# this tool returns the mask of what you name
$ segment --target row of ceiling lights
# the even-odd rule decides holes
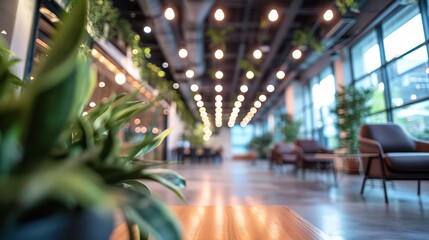
[[[262,102],[266,101],[266,95],[261,95],[258,100],[255,101],[254,105],[242,121],[240,126],[246,126],[251,120],[254,115],[261,106]],[[228,124],[231,128],[234,124],[244,100],[244,95],[239,95],[235,103]],[[217,100],[223,96],[217,94],[216,99],[216,104],[221,106],[216,106],[216,127],[222,127],[222,107],[221,109],[222,102]],[[210,124],[208,120],[207,114],[203,106],[204,104],[201,99],[197,101],[197,105],[200,109],[200,113],[205,117],[203,118],[204,128],[209,130]],[[272,9],[268,14],[268,21],[274,22],[278,20],[279,14],[276,9]],[[173,20],[176,15],[173,8],[170,7],[165,10],[164,15],[167,20]],[[222,21],[225,19],[225,12],[219,8],[215,10],[214,15],[215,20]],[[329,21],[334,18],[333,11],[329,9],[324,13],[323,17],[325,21]],[[263,53],[260,49],[255,49],[252,55],[257,61],[263,57]],[[292,57],[295,59],[299,59],[302,57],[302,53],[300,49],[295,49],[292,53]],[[219,60],[224,57],[224,53],[221,49],[217,49],[214,53],[214,57]],[[188,56],[188,52],[185,48],[181,48],[178,53],[179,57],[183,59]],[[185,76],[190,79],[196,75],[193,70],[190,69],[185,72]],[[275,76],[280,80],[285,77],[285,71],[278,71]],[[246,71],[246,78],[253,79],[255,75],[253,71]],[[215,78],[219,80],[223,78],[223,72],[219,70],[215,74]],[[239,88],[242,93],[246,93],[248,89],[247,85],[243,85]],[[271,84],[267,86],[267,92],[273,92],[276,88]],[[219,93],[224,89],[221,85],[216,85],[215,91]],[[191,87],[191,91],[196,92],[198,91],[198,85],[194,84]],[[211,131],[204,131],[210,134],[204,135],[205,139],[210,139]],[[173,88],[178,89],[179,87],[179,83],[173,84]],[[151,29],[145,29],[146,34],[151,31]],[[166,68],[168,63],[165,63],[163,67]],[[201,95],[197,94],[198,98],[202,98]]]

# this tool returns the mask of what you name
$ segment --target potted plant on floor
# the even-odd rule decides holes
[[[248,144],[248,148],[251,152],[255,152],[257,153],[256,158],[260,158],[262,159],[267,158],[267,153],[273,140],[273,135],[270,133],[266,133],[259,136],[254,136],[250,142]]]
[[[8,70],[16,60],[9,60],[8,51],[2,48],[0,52],[0,194],[0,239],[108,239],[113,227],[113,211],[119,209],[123,211],[131,239],[146,238],[150,234],[156,239],[180,239],[180,229],[175,219],[161,202],[155,197],[151,195],[149,189],[139,180],[146,179],[157,181],[176,192],[180,197],[184,198],[179,189],[185,185],[184,179],[171,170],[150,168],[159,163],[138,161],[138,155],[146,153],[159,145],[170,129],[155,137],[148,135],[140,142],[127,149],[124,155],[120,154],[121,143],[116,134],[123,124],[136,114],[147,109],[151,105],[136,101],[133,95],[114,96],[94,109],[87,116],[82,116],[82,109],[89,98],[94,81],[90,79],[90,63],[86,60],[84,45],[86,10],[86,1],[81,0],[75,2],[72,13],[66,15],[47,55],[31,83],[25,84]],[[22,94],[17,94],[17,86],[23,86]]]
[[[369,89],[358,89],[351,85],[346,86],[348,87],[341,86],[339,91],[337,93],[337,105],[333,111],[337,116],[337,122],[336,124],[340,132],[340,145],[342,149],[341,152],[346,153],[355,154],[359,152],[358,139],[360,126],[364,122],[364,118],[372,111],[368,101],[372,97],[373,91]],[[358,173],[358,163],[355,159],[345,160],[344,171],[352,173]]]

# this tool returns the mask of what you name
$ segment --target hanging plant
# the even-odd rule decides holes
[[[305,28],[303,29],[298,29],[293,32],[293,44],[302,50],[306,48],[306,47],[310,47],[316,51],[317,52],[323,52],[323,46],[321,42],[315,38],[313,31],[312,32],[309,28]]]
[[[358,13],[360,12],[358,2],[355,0],[335,0],[335,4],[342,15],[344,15],[349,11],[354,13]]]
[[[214,50],[216,49],[220,49],[223,51],[227,50],[226,49],[226,44],[225,44],[227,36],[231,31],[232,33],[233,28],[229,27],[224,27],[226,28],[216,29],[210,29],[207,31],[206,32],[206,36],[210,38],[210,46],[209,44],[210,49]]]
[[[255,65],[251,61],[246,59],[242,59],[239,64],[241,69],[245,72],[245,73],[249,71],[253,72],[255,77],[259,77],[261,74],[260,72]]]

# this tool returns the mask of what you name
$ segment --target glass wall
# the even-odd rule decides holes
[[[303,122],[300,133],[301,137],[306,138],[319,140],[324,145],[328,147],[336,147],[338,143],[338,133],[335,125],[336,117],[332,110],[335,106],[336,102],[335,96],[336,90],[336,83],[332,68],[333,67],[328,67],[319,74],[313,77],[308,84],[304,85],[297,93],[301,95],[300,100],[300,107],[298,105],[296,119]]]
[[[427,14],[427,9],[420,11],[417,3],[402,8],[397,12],[389,17],[352,47],[351,51],[354,83],[357,88],[374,89],[373,98],[369,100],[372,107],[371,115],[365,121],[370,122],[383,122],[392,121],[402,125],[413,135],[420,138],[429,139],[429,102],[429,78],[427,36],[424,31],[423,18],[423,13]]]

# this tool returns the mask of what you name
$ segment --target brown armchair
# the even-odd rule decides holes
[[[305,177],[305,171],[307,168],[326,169],[332,170],[333,176],[336,184],[336,174],[334,166],[334,160],[331,158],[324,158],[316,157],[316,154],[324,153],[328,154],[330,153],[334,153],[334,151],[330,149],[324,147],[318,142],[314,140],[296,140],[295,144],[297,148],[298,156],[298,165],[302,170],[303,177]]]
[[[367,124],[362,126],[360,130],[359,145],[360,152],[365,156],[366,153],[368,155],[362,158],[364,170],[364,177],[361,188],[361,195],[363,195],[366,181],[368,179],[381,179],[383,184],[385,202],[388,203],[388,199],[386,185],[386,180],[417,180],[418,184],[417,189],[417,194],[420,195],[420,180],[429,180],[429,143],[415,139],[408,134],[403,128],[398,125],[389,123],[390,124]]]
[[[277,165],[292,164],[296,166],[297,164],[297,153],[295,145],[292,143],[288,143],[280,142],[275,145],[271,151],[270,164],[270,169],[272,169],[273,165]]]

